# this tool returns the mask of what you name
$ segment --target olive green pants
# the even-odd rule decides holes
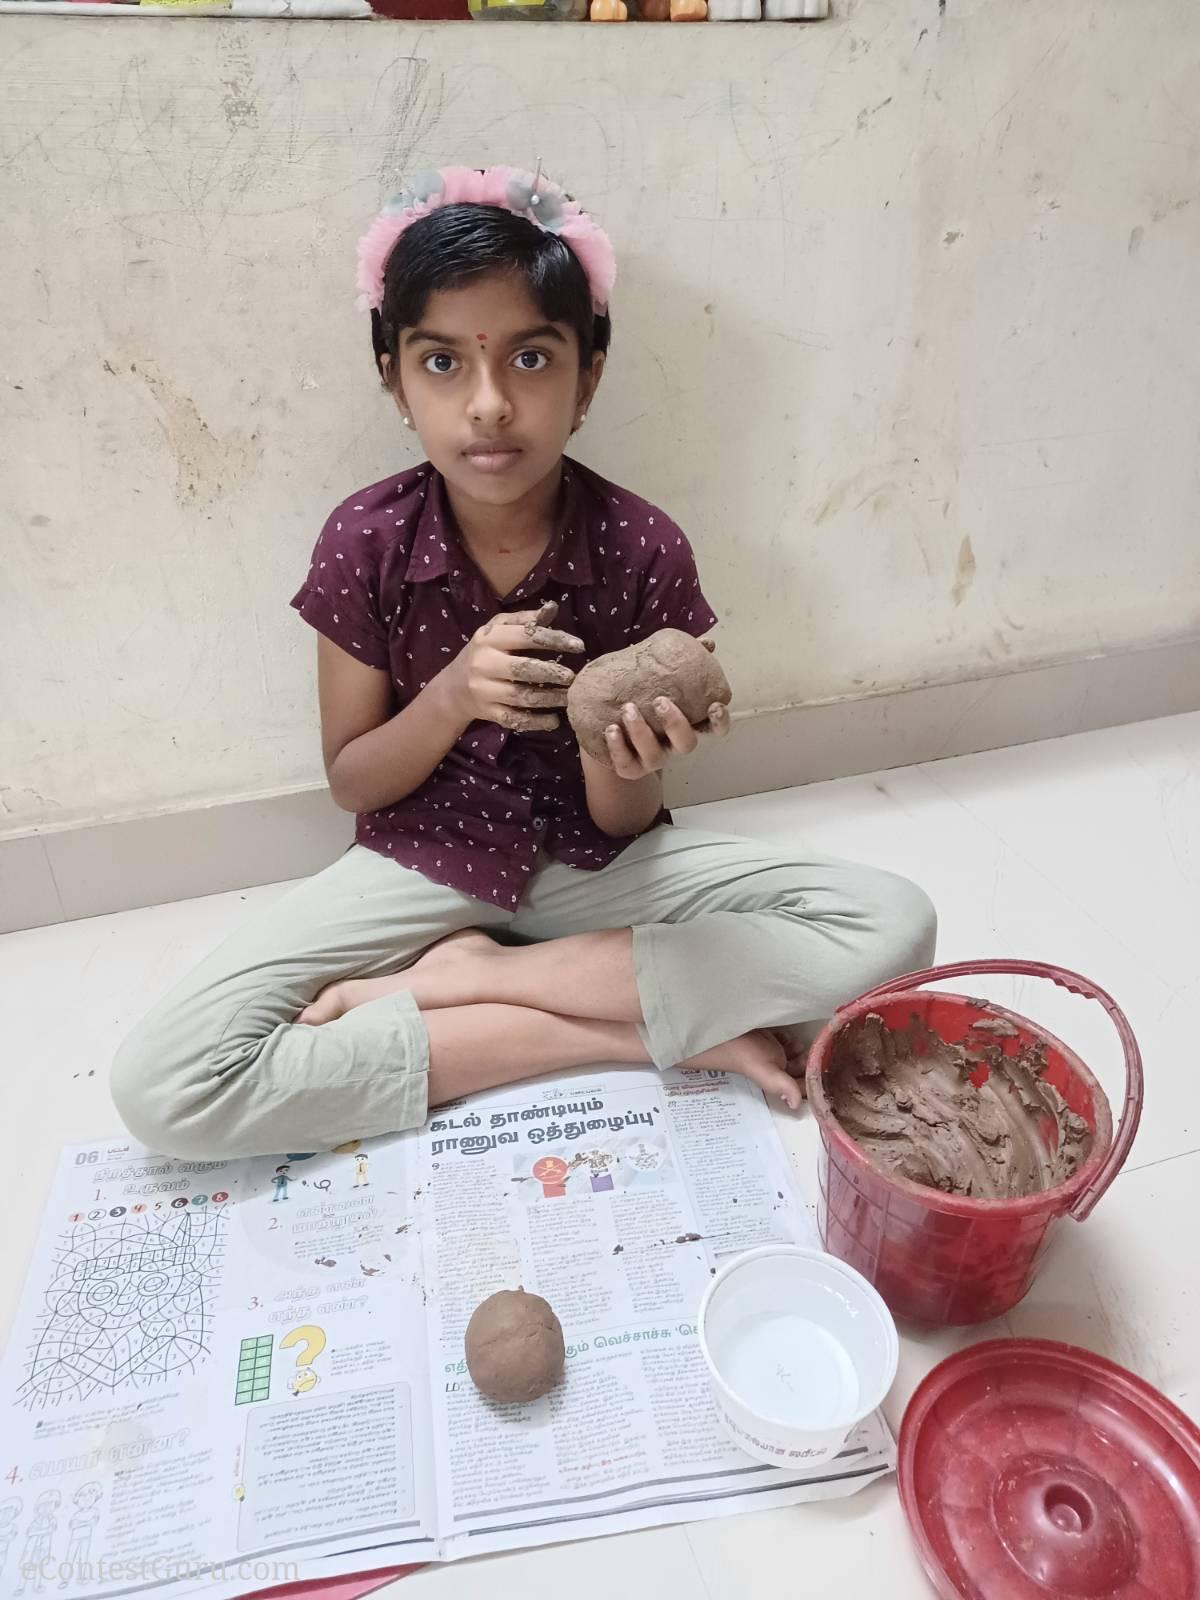
[[[613,927],[632,927],[634,964],[644,1018],[642,1038],[661,1069],[757,1027],[814,1023],[867,987],[931,961],[936,919],[926,895],[909,881],[881,870],[825,858],[779,854],[762,843],[662,825],[635,840],[609,867],[590,873],[544,859],[515,914],[478,901],[356,845],[326,870],[288,893],[217,949],[161,1002],[122,1045],[111,1068],[112,1097],[131,1132],[151,1148],[177,1157],[209,1159],[326,1149],[346,1140],[419,1126],[426,1119],[429,1045],[420,1010],[407,992],[379,998],[317,1028],[293,1020],[323,987],[337,979],[391,974],[411,964],[432,943],[457,930],[478,926],[499,936],[536,942]]]

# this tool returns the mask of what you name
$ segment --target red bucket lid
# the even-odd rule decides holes
[[[923,1564],[943,1600],[1195,1600],[1200,1593],[1200,1429],[1150,1385],[1106,1359],[1070,1345],[1040,1340],[997,1340],[965,1349],[938,1366],[918,1388],[904,1416],[899,1443],[899,1488]]]

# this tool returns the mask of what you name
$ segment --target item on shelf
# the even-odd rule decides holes
[[[581,21],[588,18],[588,0],[468,0],[469,16],[478,20]]]
[[[708,21],[741,22],[759,20],[780,21],[817,20],[829,16],[829,0],[708,0]]]
[[[675,22],[701,22],[707,19],[708,11],[706,0],[640,0],[639,9],[639,20],[654,22],[668,21]]]
[[[443,21],[469,20],[467,0],[371,0],[372,11],[379,16],[398,20]]]

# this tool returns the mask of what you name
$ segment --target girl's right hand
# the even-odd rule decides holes
[[[560,725],[558,710],[565,706],[568,688],[576,675],[563,664],[534,658],[522,652],[584,653],[586,647],[581,639],[550,627],[557,613],[557,602],[547,602],[536,611],[501,612],[481,627],[447,670],[454,675],[454,684],[463,714],[521,732],[552,731]]]

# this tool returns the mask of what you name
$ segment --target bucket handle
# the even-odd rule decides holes
[[[1144,1093],[1143,1057],[1127,1018],[1114,999],[1105,991],[1078,973],[1042,962],[1000,959],[984,959],[946,964],[905,974],[877,986],[852,1002],[856,1010],[864,1002],[887,995],[922,987],[930,982],[987,974],[1021,975],[1046,979],[1074,994],[1102,1004],[1118,1033],[1124,1053],[1126,1077],[1126,1093],[1118,1129],[1106,1158],[1091,1183],[1076,1198],[1068,1213],[1079,1222],[1087,1217],[1113,1181],[1128,1155],[1140,1122]]]

